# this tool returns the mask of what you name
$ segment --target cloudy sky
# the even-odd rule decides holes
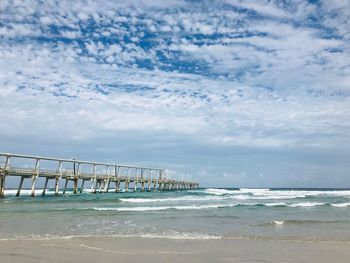
[[[249,187],[350,187],[350,1],[344,0],[302,1],[255,0],[199,1],[106,1],[32,1],[0,0],[0,151],[94,160],[151,165],[167,168],[173,177],[197,180],[204,186]]]

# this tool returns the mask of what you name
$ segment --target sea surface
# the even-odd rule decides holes
[[[38,197],[33,198],[29,197],[30,190],[23,190],[21,197],[15,197],[16,190],[7,190],[5,199],[0,199],[0,239],[35,239],[68,238],[76,236],[132,236],[148,238],[189,239],[253,239],[309,241],[314,242],[350,242],[350,190],[338,189],[220,189],[208,188],[195,190],[167,192],[105,193],[92,194],[86,190],[81,194],[70,194],[54,196],[51,188],[45,197],[41,197],[37,190]]]

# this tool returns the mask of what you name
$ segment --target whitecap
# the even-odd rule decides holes
[[[270,207],[277,206],[286,206],[287,204],[283,202],[278,202],[280,203],[265,203],[262,205],[268,206],[272,206]]]
[[[258,188],[241,188],[239,189],[241,193],[242,192],[253,193],[258,193],[270,191],[270,189]]]
[[[312,207],[326,205],[326,203],[312,202],[305,202],[301,203],[290,204],[287,206],[294,207]]]
[[[133,203],[142,203],[161,202],[168,202],[187,201],[204,201],[219,200],[223,200],[228,199],[228,197],[212,196],[204,196],[200,197],[194,196],[182,196],[184,197],[168,198],[120,198],[119,200],[124,202]]]
[[[183,233],[177,232],[179,233],[167,233],[159,234],[155,233],[145,234],[141,234],[140,237],[147,238],[175,239],[176,240],[215,240],[220,239],[223,237],[218,235],[213,235],[198,233]]]
[[[341,208],[345,207],[349,207],[350,205],[350,203],[339,203],[335,204],[331,204],[331,206],[338,207],[343,207]]]
[[[283,199],[304,198],[310,196],[310,197],[315,196],[334,196],[349,197],[350,195],[350,191],[348,190],[279,190],[257,189],[242,189],[241,192],[243,193],[247,193],[251,194],[255,197],[257,198],[268,199]]]
[[[271,223],[277,225],[283,225],[284,223],[284,221],[278,220],[272,220]]]
[[[18,190],[16,189],[7,189],[9,190],[5,190],[4,193],[5,196],[16,196]],[[20,196],[30,196],[32,192],[32,190],[30,189],[21,189],[20,194]],[[35,189],[34,193],[36,197],[37,196],[41,195],[43,191],[43,189]],[[51,189],[47,188],[46,191],[46,195],[53,195],[55,192]]]
[[[206,189],[202,192],[207,194],[222,195],[234,194],[238,194],[241,192],[237,190],[220,189],[216,188],[209,188],[207,189]]]
[[[205,209],[218,208],[222,206],[219,205],[206,205],[202,206],[154,206],[134,207],[95,207],[92,209],[99,211],[110,211],[131,212],[135,212],[154,211],[158,211],[171,209],[180,210],[198,210]],[[227,205],[224,205],[221,207],[227,207]]]

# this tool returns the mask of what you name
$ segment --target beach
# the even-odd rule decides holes
[[[87,188],[82,194],[73,194],[71,188],[65,195],[54,196],[54,189],[48,189],[46,196],[30,197],[30,189],[24,190],[22,197],[15,197],[15,190],[7,190],[5,198],[0,200],[0,262],[68,262],[75,261],[94,262],[98,261],[111,262],[290,262],[350,262],[350,189],[230,189],[204,188],[191,191],[108,193],[91,194]]]
[[[0,257],[2,263],[13,262],[49,262],[53,263],[64,262],[166,262],[280,262],[311,262],[326,263],[330,262],[345,263],[349,262],[350,256],[350,244],[342,242],[306,242],[284,241],[250,240],[177,240],[154,238],[110,237],[96,238],[91,237],[87,238],[53,239],[45,240],[0,240]]]
[[[350,263],[350,0],[310,1],[262,0],[197,1],[165,0],[53,0],[49,1],[0,0],[0,263],[127,262],[203,262]]]

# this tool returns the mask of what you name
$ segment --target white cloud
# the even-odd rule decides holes
[[[288,8],[278,1],[260,2],[228,1],[233,5],[256,11],[262,18],[239,12],[219,3],[212,8],[200,3],[152,1],[140,1],[130,4],[123,1],[85,2],[51,1],[39,6],[34,2],[25,1],[12,8],[4,4],[1,8],[7,8],[8,12],[0,14],[0,19],[6,22],[0,30],[0,112],[2,119],[0,126],[0,135],[18,139],[27,136],[38,139],[44,137],[51,140],[89,142],[106,138],[117,140],[119,134],[136,132],[156,135],[163,133],[167,139],[185,138],[203,147],[213,147],[217,152],[224,147],[258,147],[270,149],[286,149],[291,146],[305,148],[342,149],[349,145],[350,138],[348,132],[350,125],[349,69],[350,53],[345,6],[326,3],[317,6],[301,1]],[[321,18],[319,22],[310,23],[307,19],[309,14],[315,15],[316,9]],[[134,139],[130,136],[125,142],[132,143]],[[180,146],[175,146],[174,151],[181,151]],[[329,29],[333,29],[331,36],[327,36]]]
[[[262,15],[266,15],[271,16],[283,18],[290,18],[293,16],[292,15],[281,8],[273,4],[269,1],[251,1],[231,0],[227,0],[226,2],[235,6],[241,7],[242,8],[249,9],[253,10]]]

